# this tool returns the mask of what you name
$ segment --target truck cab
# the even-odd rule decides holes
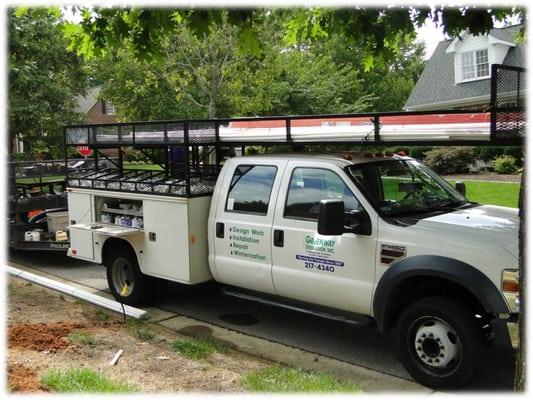
[[[406,368],[417,380],[433,387],[460,385],[472,377],[484,345],[496,334],[508,339],[504,321],[513,321],[518,309],[517,275],[518,271],[518,217],[516,209],[471,203],[443,179],[414,159],[397,155],[386,157],[369,155],[340,157],[293,154],[234,158],[227,161],[219,177],[211,203],[208,226],[210,272],[215,280],[262,297],[279,297],[284,301],[364,315],[372,318],[383,332],[396,329],[401,358]]]

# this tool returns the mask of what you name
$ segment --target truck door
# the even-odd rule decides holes
[[[310,165],[303,167],[301,163],[289,162],[282,182],[276,210],[273,228],[273,237],[279,240],[273,242],[273,277],[275,288],[279,295],[317,304],[369,315],[374,277],[377,226],[375,213],[369,213],[372,224],[372,232],[371,236],[348,233],[337,236],[322,236],[317,233],[317,224],[319,204],[322,199],[342,199],[347,210],[364,209],[354,192],[354,188],[341,169],[318,168]]]
[[[215,266],[218,280],[224,283],[268,293],[275,293],[272,277],[271,233],[276,200],[283,171],[281,163],[256,162],[256,163],[237,164],[231,173],[231,179],[226,179],[220,192],[221,196],[218,201],[214,232]]]

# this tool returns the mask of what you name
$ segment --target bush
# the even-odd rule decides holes
[[[507,174],[516,172],[517,168],[516,166],[516,162],[515,158],[510,156],[504,155],[501,156],[493,160],[493,162],[494,168],[497,173],[503,174]]]
[[[421,160],[425,159],[427,151],[428,152],[430,151],[434,148],[430,146],[411,146],[409,155],[414,158],[420,160]]]
[[[475,153],[475,157],[484,161],[488,162],[504,154],[504,152],[505,148],[501,146],[480,146],[476,148]]]
[[[474,162],[474,148],[470,147],[436,147],[426,153],[425,164],[438,173],[445,174],[468,172],[468,165]]]
[[[504,155],[509,156],[515,158],[516,164],[517,167],[521,167],[524,165],[523,160],[525,155],[524,154],[524,150],[522,147],[518,146],[509,146],[511,147],[506,147],[503,153]]]

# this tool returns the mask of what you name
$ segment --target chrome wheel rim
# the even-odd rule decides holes
[[[431,316],[427,316],[417,319],[411,326],[410,333],[412,353],[420,364],[431,373],[437,375],[448,375],[454,372],[458,367],[460,363],[462,355],[462,345],[459,337],[453,327],[443,320],[439,318]]]
[[[125,258],[119,257],[113,262],[112,269],[113,284],[117,293],[118,293],[123,297],[128,297],[132,292],[134,288],[134,278],[133,269],[129,261]]]

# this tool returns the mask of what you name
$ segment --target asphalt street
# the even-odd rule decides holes
[[[327,319],[223,295],[218,284],[208,284],[195,287],[185,287],[171,283],[165,292],[152,305],[158,308],[237,331],[340,360],[405,379],[411,379],[398,360],[394,345],[394,337],[389,334],[381,334],[374,325],[360,326]],[[104,267],[94,264],[72,259],[61,253],[27,252],[10,252],[9,257],[12,261],[94,288],[107,291],[107,284]],[[469,389],[474,390],[510,390],[513,386],[515,358],[514,354],[508,350],[496,346],[488,349],[476,380]]]

